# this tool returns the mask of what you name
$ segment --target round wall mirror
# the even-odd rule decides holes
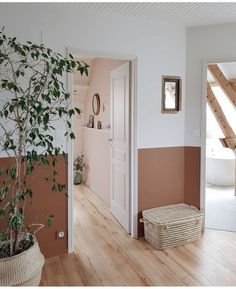
[[[95,93],[93,96],[92,102],[92,106],[93,112],[95,115],[98,115],[100,111],[100,97],[98,93]]]

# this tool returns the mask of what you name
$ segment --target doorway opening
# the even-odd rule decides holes
[[[236,232],[236,213],[235,162],[236,136],[236,62],[229,62],[225,63],[209,63],[207,66],[207,94],[206,113],[206,136],[205,159],[206,163],[205,170],[205,226],[206,228]]]
[[[79,167],[84,164],[83,170],[79,170],[69,173],[69,182],[68,186],[71,193],[68,216],[69,229],[68,234],[68,245],[69,251],[73,251],[73,219],[76,218],[76,208],[72,206],[75,203],[73,199],[76,194],[81,193],[91,192],[101,199],[109,209],[112,214],[126,232],[131,234],[132,237],[136,238],[136,205],[134,201],[135,189],[135,177],[134,164],[136,160],[135,152],[136,154],[135,85],[135,72],[136,62],[133,57],[108,56],[94,53],[79,53],[73,52],[72,54],[77,60],[86,62],[89,66],[89,71],[88,76],[75,73],[70,81],[72,96],[72,103],[73,107],[78,107],[81,111],[80,115],[74,117],[72,126],[76,139],[72,144],[68,154],[69,160],[69,170],[72,170],[72,165]]]

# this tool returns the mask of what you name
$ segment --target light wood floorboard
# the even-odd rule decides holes
[[[138,240],[132,239],[123,229],[110,213],[107,205],[88,188],[82,185],[74,188],[74,233],[75,251],[71,254],[47,259],[43,271],[41,285],[45,285],[49,286],[56,285],[129,285],[179,285],[185,286],[189,285],[196,286],[219,286],[236,285],[236,233],[211,230],[206,230],[201,240],[193,243],[166,251],[157,251],[142,238]]]

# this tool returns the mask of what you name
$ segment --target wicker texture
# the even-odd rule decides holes
[[[26,251],[14,256],[8,258],[4,258],[0,259],[0,286],[12,286],[16,285],[21,286],[35,286],[39,285],[41,277],[41,273],[44,262],[44,258],[40,251],[37,241],[35,239],[35,244],[30,248]]]
[[[174,205],[171,205],[142,211],[143,218],[140,222],[144,222],[144,229],[145,239],[154,247],[159,250],[164,250],[191,242],[200,239],[201,235],[202,222],[203,218],[203,213],[196,208],[192,206],[185,204],[178,204]]]

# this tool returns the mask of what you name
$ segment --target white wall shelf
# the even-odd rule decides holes
[[[83,127],[84,129],[94,131],[107,132],[111,132],[111,129],[103,129],[91,128],[84,126]]]

